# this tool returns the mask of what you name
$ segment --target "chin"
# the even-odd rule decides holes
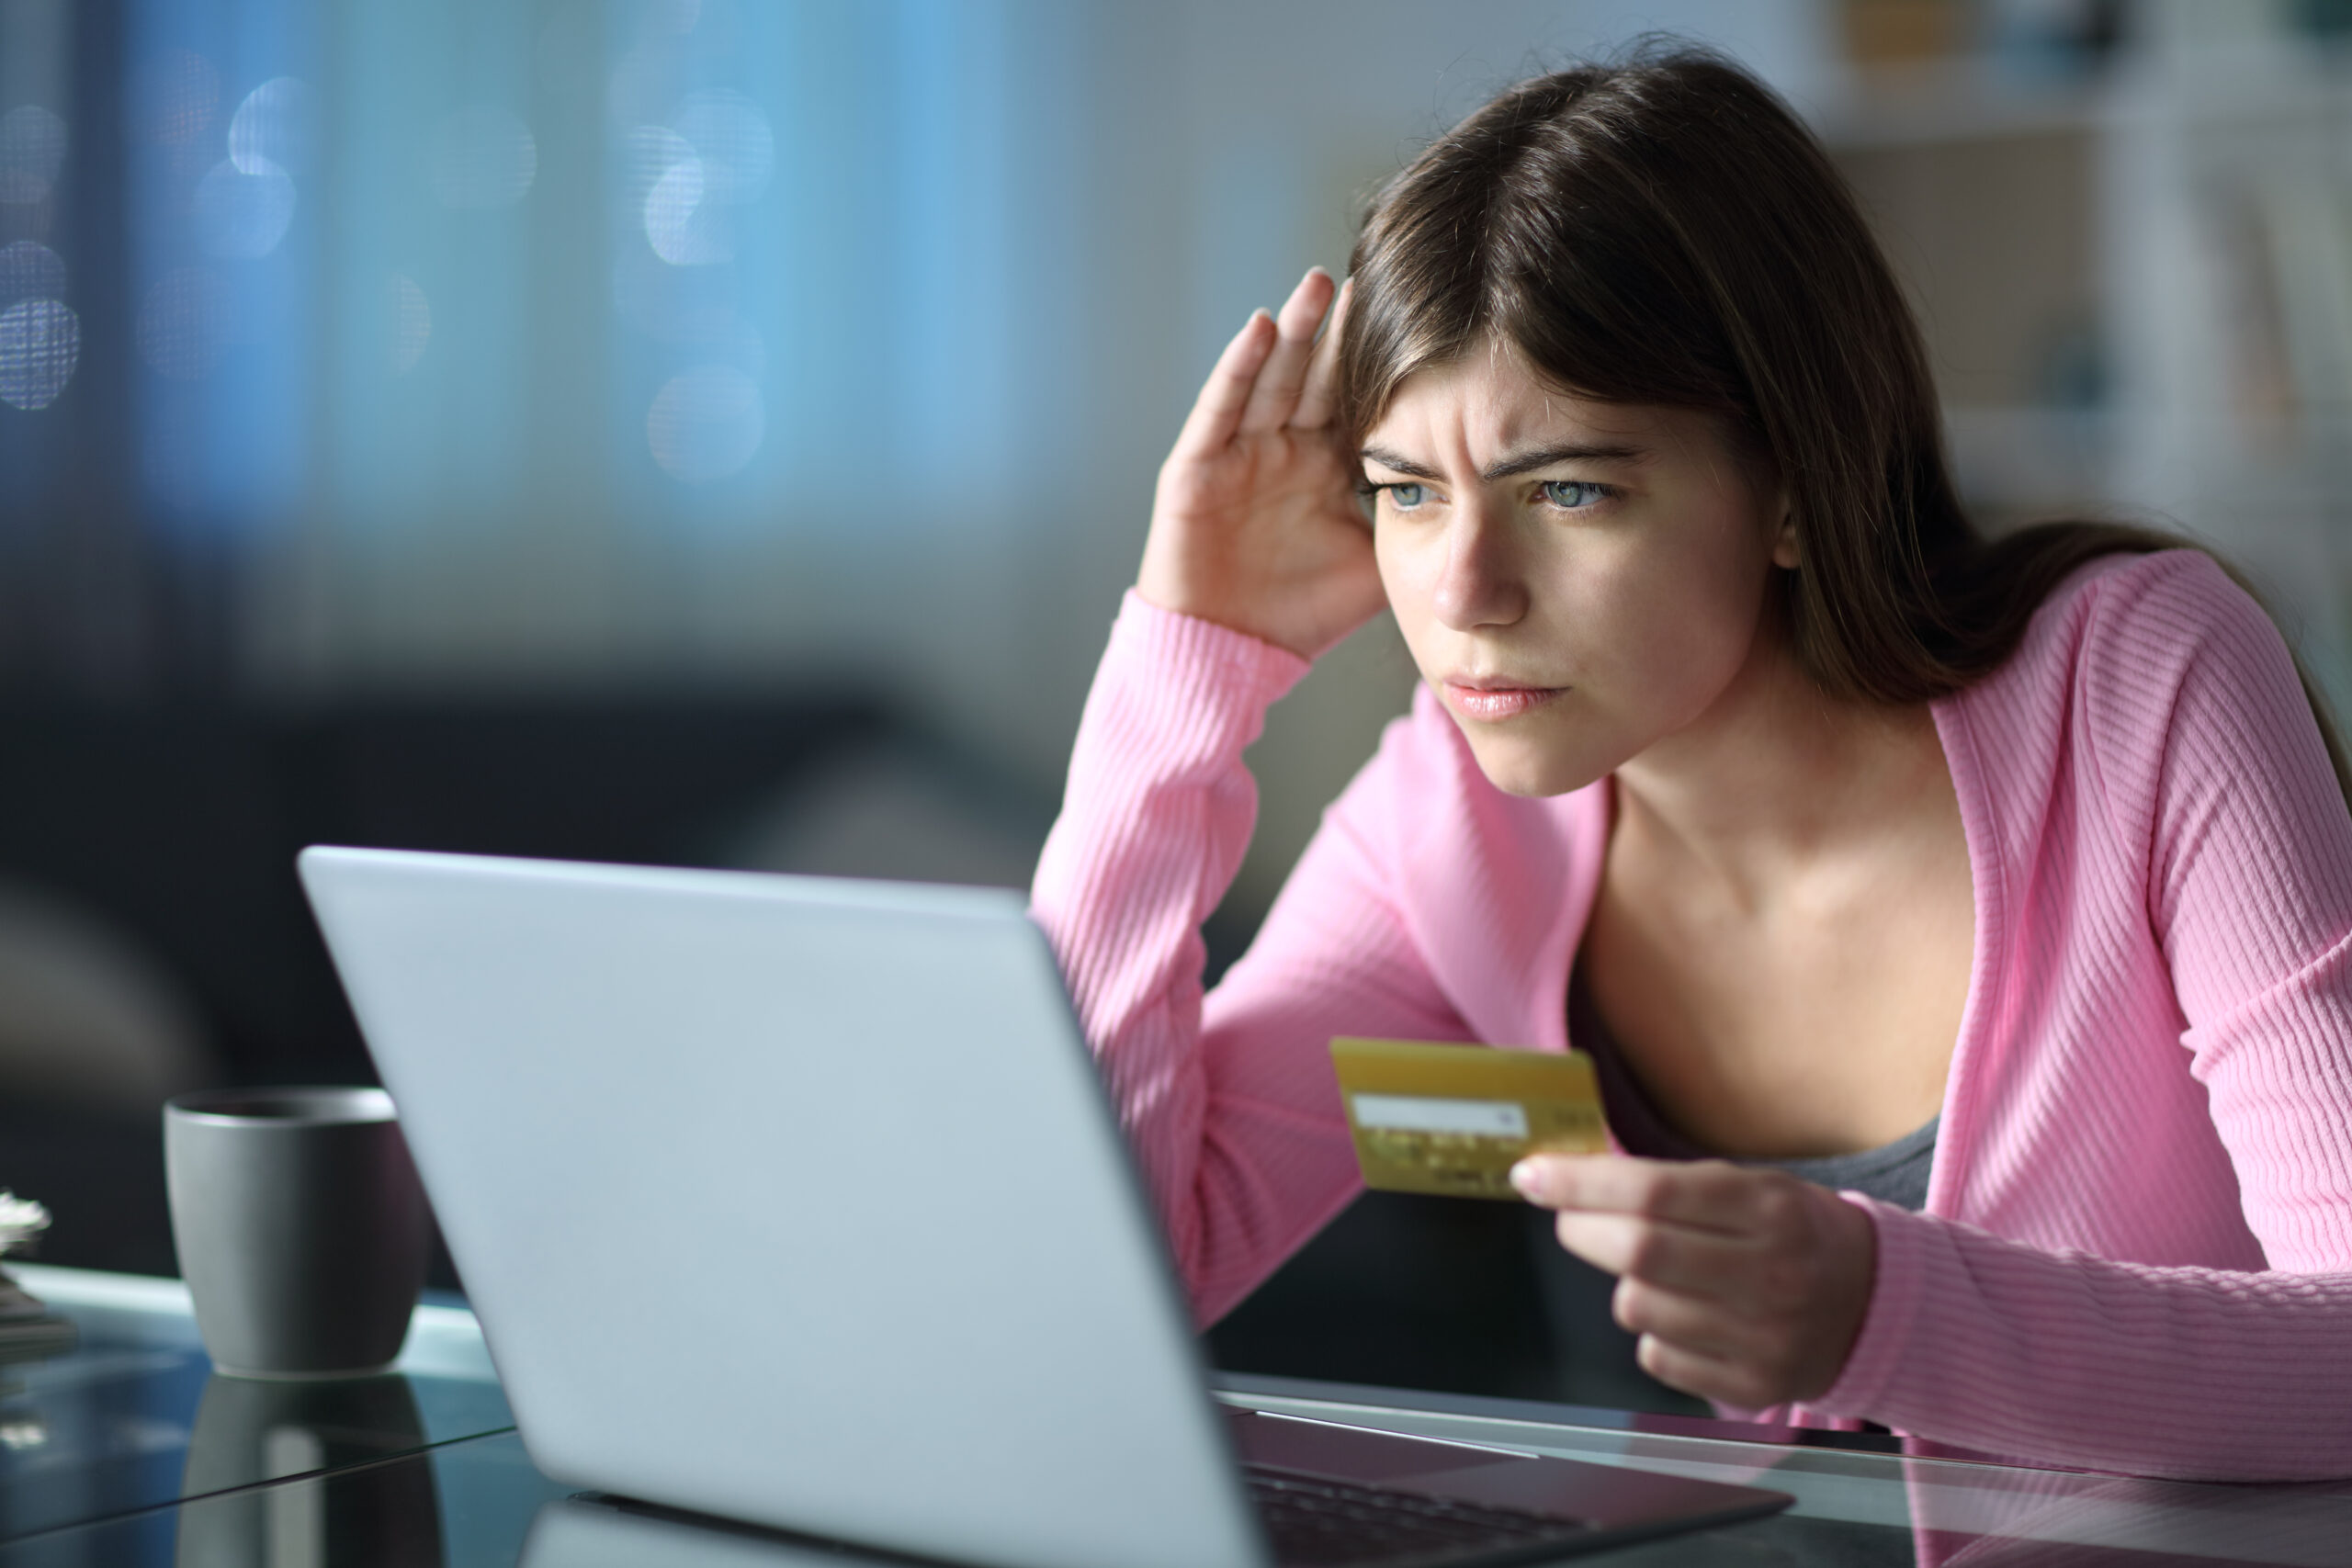
[[[1610,765],[1596,765],[1590,759],[1560,755],[1546,749],[1490,735],[1483,739],[1470,738],[1471,750],[1483,773],[1498,790],[1519,798],[1541,798],[1565,795],[1589,784],[1611,771]]]

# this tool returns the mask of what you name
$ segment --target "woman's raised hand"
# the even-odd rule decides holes
[[[1314,659],[1371,616],[1385,603],[1367,524],[1355,501],[1355,457],[1338,448],[1333,429],[1338,345],[1347,295],[1319,267],[1309,272],[1274,319],[1257,311],[1221,355],[1160,471],[1137,592],[1158,607],[1208,619]]]

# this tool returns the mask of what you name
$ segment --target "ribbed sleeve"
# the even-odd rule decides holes
[[[1822,1407],[1972,1448],[2152,1473],[2230,1480],[2352,1475],[2352,825],[2283,644],[2267,616],[2203,555],[2179,551],[2109,567],[2049,612],[2016,666],[1966,704],[1967,729],[1991,779],[1976,829],[2004,840],[1997,898],[2016,901],[1978,1039],[1962,1038],[1947,1122],[1962,1134],[1923,1216],[1869,1203],[1880,1241],[1878,1286],[1855,1352]]]
[[[1352,1197],[1360,1186],[1327,1049],[1338,1032],[1461,1039],[1464,1027],[1436,993],[1399,923],[1390,882],[1364,825],[1388,819],[1387,787],[1377,758],[1329,814],[1247,955],[1204,1003],[1200,925],[1223,896],[1248,846],[1257,797],[1241,752],[1261,732],[1264,710],[1306,671],[1303,660],[1240,633],[1155,608],[1131,593],[1124,604],[1080,722],[1065,802],[1036,871],[1032,913],[1054,944],[1077,1009],[1204,1324],[1224,1314]]]
[[[1987,1451],[2101,1469],[2215,1481],[2338,1478],[2352,1469],[2352,1277],[2153,1268],[2030,1248],[1962,1224],[1858,1199],[1871,1209],[1880,1240],[1882,1287],[1843,1376],[1822,1407],[1868,1416],[1903,1431]]]

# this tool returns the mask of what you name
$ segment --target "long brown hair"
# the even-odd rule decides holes
[[[1824,691],[1839,697],[1902,705],[1947,696],[1983,678],[2009,658],[2045,596],[2078,565],[2109,554],[2202,547],[2155,529],[2086,520],[2043,523],[1987,542],[1970,519],[1951,481],[1925,345],[1898,285],[1847,186],[1817,141],[1771,91],[1736,65],[1702,50],[1650,47],[1621,62],[1566,69],[1512,87],[1440,138],[1383,189],[1365,218],[1351,263],[1355,293],[1340,343],[1340,423],[1358,434],[1376,422],[1407,376],[1455,359],[1484,337],[1507,342],[1559,388],[1596,400],[1701,409],[1717,414],[1789,501],[1798,537],[1799,568],[1780,574],[1795,658]],[[2352,774],[2324,705],[2306,674],[2303,684],[2347,800]]]

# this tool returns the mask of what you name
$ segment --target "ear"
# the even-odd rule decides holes
[[[1792,508],[1786,495],[1779,499],[1779,519],[1776,527],[1771,556],[1773,564],[1786,570],[1795,570],[1801,562],[1797,533]]]

